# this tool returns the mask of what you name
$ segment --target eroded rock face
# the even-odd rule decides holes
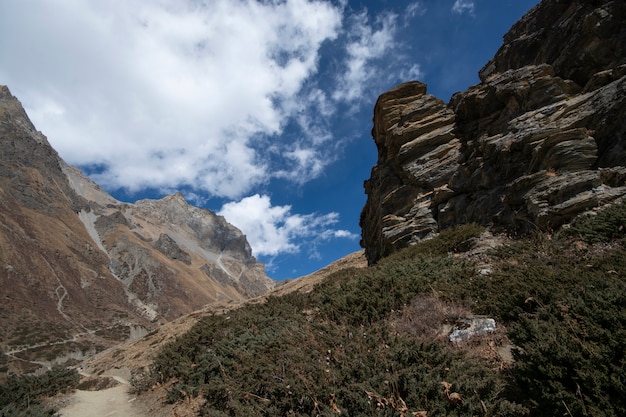
[[[380,96],[374,111],[373,137],[378,149],[378,161],[365,185],[368,200],[361,215],[362,241],[369,262],[373,263],[396,250],[433,235],[443,228],[467,222],[478,222],[498,230],[521,233],[534,229],[554,230],[581,213],[626,196],[626,60],[624,52],[624,2],[572,2],[544,1],[514,25],[494,59],[481,70],[481,83],[453,96],[448,104],[426,93],[426,86],[418,81],[403,84]]]
[[[548,63],[554,68],[556,75],[564,79],[572,80],[583,87],[590,81],[606,70],[612,71],[624,63],[626,43],[626,3],[620,0],[609,1],[603,0],[552,0],[548,1],[544,0],[532,9],[514,25],[504,37],[504,42],[492,60],[484,66],[479,73],[482,82],[486,81],[490,75],[526,66]]]
[[[72,189],[61,168],[62,161],[43,135],[31,123],[18,100],[10,94],[8,88],[0,86],[0,297],[0,348],[7,363],[0,368],[0,379],[7,370],[18,372],[32,371],[43,365],[52,366],[55,361],[69,363],[127,339],[133,326],[148,328],[151,324],[128,304],[124,285],[113,277],[109,271],[107,255],[96,246],[76,213],[88,208],[88,202]]]
[[[154,247],[162,253],[168,257],[173,260],[178,260],[188,265],[192,264],[191,263],[190,254],[180,248],[174,239],[172,239],[169,235],[165,233],[161,233],[157,241],[155,242]]]

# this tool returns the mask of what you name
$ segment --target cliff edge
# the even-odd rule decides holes
[[[426,84],[410,81],[380,95],[374,110],[372,135],[378,149],[378,160],[364,186],[368,198],[361,215],[362,242],[369,263],[373,263],[403,247],[433,236],[441,230],[457,224],[476,222],[500,231],[516,234],[536,229],[555,230],[579,214],[613,202],[626,195],[626,74],[626,4],[618,1],[541,1],[505,34],[503,45],[479,73],[481,83],[454,95],[448,103],[428,94]]]

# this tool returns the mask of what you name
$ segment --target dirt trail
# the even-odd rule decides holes
[[[150,417],[134,406],[134,397],[128,394],[128,385],[121,384],[115,387],[99,391],[84,391],[78,390],[72,394],[69,405],[60,409],[59,414],[63,417],[106,417],[110,416],[131,417]]]
[[[168,323],[142,338],[122,346],[115,347],[101,353],[84,364],[85,368],[81,374],[86,377],[100,376],[113,378],[120,384],[112,388],[98,391],[84,391],[78,390],[57,407],[62,417],[166,417],[173,416],[188,417],[197,415],[202,403],[200,399],[187,400],[173,405],[164,403],[166,386],[149,390],[136,397],[128,393],[131,369],[140,370],[149,366],[155,356],[163,345],[189,330],[200,318],[212,312],[226,311],[241,306],[233,303],[216,304]],[[339,269],[350,267],[364,268],[367,264],[363,250],[349,255],[315,273],[300,278],[282,286],[269,294],[280,295],[295,291],[308,292],[327,275]],[[247,301],[253,303],[263,302],[267,295]]]

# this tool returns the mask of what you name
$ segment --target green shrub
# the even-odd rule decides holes
[[[155,360],[148,380],[170,383],[169,401],[198,396],[206,398],[200,416],[299,415],[398,416],[425,410],[429,415],[521,416],[586,415],[626,416],[626,330],[626,290],[626,254],[621,242],[614,240],[608,245],[582,247],[572,244],[570,233],[550,238],[541,234],[499,249],[490,254],[492,274],[478,275],[474,261],[451,255],[481,233],[481,227],[470,225],[444,231],[440,236],[393,255],[366,270],[347,268],[330,276],[310,293],[272,297],[264,304],[249,305],[225,315],[204,317],[186,334],[167,345]],[[455,346],[425,330],[396,332],[398,321],[408,314],[427,314],[428,300],[434,300],[442,306],[494,317],[515,345],[515,363],[505,368],[469,348]],[[454,403],[444,390],[444,383],[459,396],[463,399]],[[592,221],[607,222],[604,217],[595,216],[587,226],[594,231],[600,227]],[[439,324],[444,316],[429,317],[433,326]]]
[[[55,368],[41,375],[26,375],[18,376],[14,374],[9,375],[6,382],[0,386],[0,415],[5,416],[44,416],[53,415],[55,411],[46,407],[40,402],[41,398],[52,396],[60,392],[65,392],[70,389],[74,388],[78,385],[79,377],[75,370],[63,368]]]
[[[29,406],[25,409],[14,404],[10,404],[0,409],[0,416],[5,417],[43,417],[58,416],[55,411],[39,403],[34,403]]]
[[[484,300],[481,307],[504,319],[507,325],[509,337],[517,347],[512,377],[520,392],[511,396],[532,410],[532,415],[598,415],[613,416],[626,415],[626,363],[624,357],[626,350],[626,295],[625,289],[626,265],[626,253],[619,243],[609,250],[604,246],[579,249],[566,240],[536,236],[533,240],[523,241],[497,251],[499,266],[492,276],[485,281],[479,297]]]
[[[577,217],[565,232],[566,234],[577,237],[589,243],[605,242],[626,236],[626,205],[623,201],[604,208],[598,213],[594,215],[585,215]]]

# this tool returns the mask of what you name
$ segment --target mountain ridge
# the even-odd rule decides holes
[[[126,340],[138,337],[169,321],[217,301],[240,301],[263,294],[276,285],[265,273],[264,266],[253,257],[245,236],[222,217],[208,210],[190,206],[179,193],[156,200],[141,200],[131,204],[118,201],[75,168],[64,162],[42,133],[37,131],[19,102],[5,85],[0,90],[0,254],[0,285],[3,302],[0,308],[0,345],[2,352],[0,375],[10,371],[21,373],[60,364],[69,364]]]

